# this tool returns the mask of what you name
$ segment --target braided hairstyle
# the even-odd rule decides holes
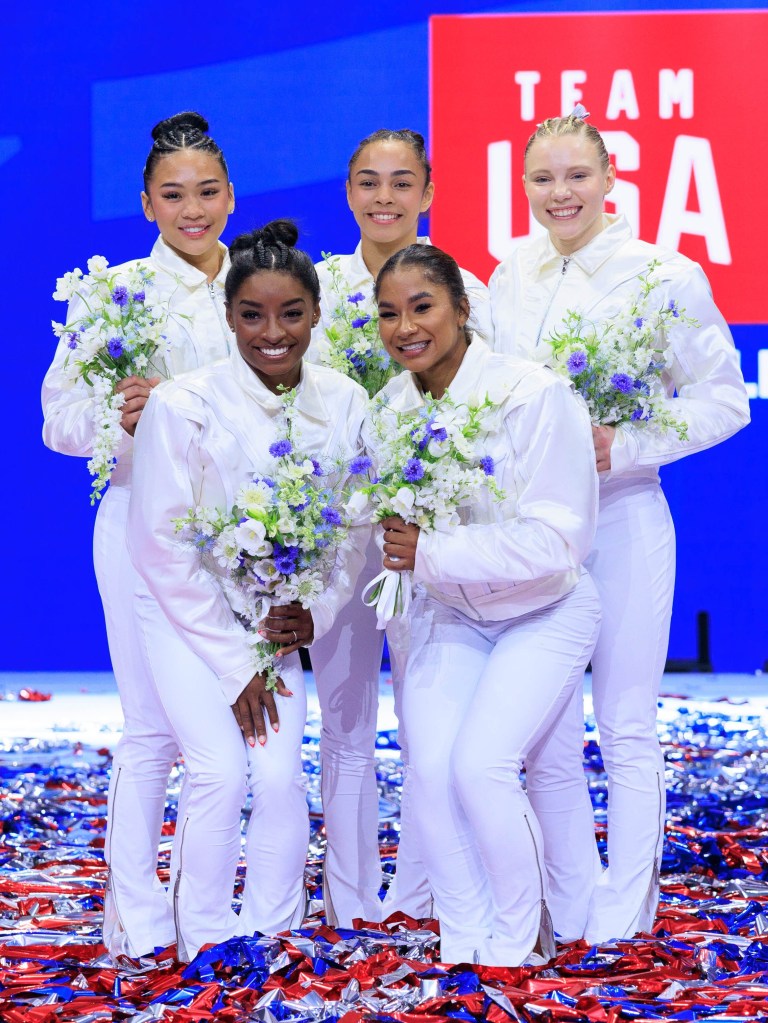
[[[160,121],[152,129],[153,144],[148,155],[143,172],[144,189],[146,193],[157,164],[162,157],[183,150],[198,150],[212,155],[220,164],[228,183],[229,177],[227,165],[222,150],[214,140],[207,134],[209,127],[208,121],[199,113],[192,111],[186,111]]]
[[[319,303],[320,297],[319,279],[311,257],[304,251],[295,247],[299,230],[291,220],[273,220],[260,229],[237,236],[229,247],[231,266],[225,281],[225,294],[227,303],[231,305],[234,297],[245,280],[259,272],[275,272],[288,274],[297,280],[311,296],[314,304]]]
[[[379,142],[388,141],[397,141],[409,146],[415,155],[425,174],[424,189],[429,185],[431,178],[431,166],[427,155],[424,137],[418,132],[408,129],[393,130],[389,129],[378,129],[359,142],[348,163],[348,180],[351,180],[352,171],[363,150],[369,145]]]
[[[607,171],[610,163],[609,155],[602,137],[597,129],[576,113],[572,113],[566,116],[549,118],[538,124],[536,130],[529,138],[524,151],[524,159],[528,158],[528,153],[536,140],[567,136],[583,136],[594,145],[603,171]]]

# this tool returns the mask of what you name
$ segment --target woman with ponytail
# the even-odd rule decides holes
[[[234,194],[223,153],[208,133],[208,123],[199,113],[183,112],[160,122],[152,129],[153,142],[144,170],[143,210],[147,220],[158,225],[159,235],[144,260],[154,277],[146,300],[168,307],[168,351],[157,360],[147,378],[131,376],[116,385],[125,398],[122,408],[122,441],[109,488],[99,505],[94,534],[94,568],[103,605],[111,659],[124,716],[124,732],[114,754],[109,794],[105,857],[110,868],[105,899],[103,939],[112,955],[141,956],[172,943],[175,934],[172,911],[157,876],[157,860],[169,773],[179,754],[178,741],[159,700],[139,636],[134,597],[138,578],[127,554],[125,532],[134,458],[133,436],[149,395],[159,380],[209,363],[229,353],[232,337],[224,311],[224,282],[229,266],[228,252],[219,239],[234,208]],[[68,387],[65,371],[69,350],[63,338],[42,386],[45,445],[64,454],[90,458],[94,449],[94,391],[83,381]],[[71,301],[66,322],[71,323],[84,313],[87,294]],[[128,272],[138,261],[114,269]]]
[[[319,313],[319,282],[309,255],[295,247],[297,232],[292,223],[278,220],[235,240],[230,249],[232,264],[226,280],[226,315],[237,341],[229,358],[158,387],[151,395],[136,436],[137,462],[128,523],[129,549],[145,584],[140,593],[141,640],[151,663],[160,698],[181,746],[187,771],[185,798],[177,829],[177,868],[172,879],[179,957],[190,960],[204,943],[223,941],[234,934],[275,933],[301,924],[305,905],[303,877],[308,838],[308,812],[300,758],[306,714],[306,697],[298,650],[328,632],[339,609],[349,598],[364,558],[370,526],[352,526],[336,553],[330,578],[310,611],[296,603],[273,607],[259,625],[262,636],[280,645],[280,683],[274,694],[253,662],[248,633],[225,597],[219,564],[201,563],[200,548],[181,544],[173,522],[197,507],[227,514],[240,487],[255,475],[271,477],[277,443],[284,435],[286,395],[290,397],[291,437],[299,436],[301,452],[318,465],[345,463],[362,452],[360,433],[365,407],[365,390],[333,370],[303,363]],[[239,920],[230,909],[240,848],[240,816],[247,785],[253,802],[246,840],[247,876]]]

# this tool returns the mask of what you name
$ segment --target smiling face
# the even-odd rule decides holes
[[[346,187],[349,206],[360,228],[364,244],[367,241],[392,253],[416,241],[419,214],[427,212],[431,204],[434,188],[432,183],[425,185],[426,173],[414,151],[407,143],[395,140],[381,140],[368,145],[361,151],[350,172]]]
[[[156,164],[152,178],[148,184],[148,192],[142,192],[142,204],[146,218],[156,222],[164,241],[186,261],[205,272],[212,278],[218,271],[222,258],[218,243],[234,204],[233,189],[219,161],[211,154],[187,148],[164,156]]]
[[[289,273],[263,270],[255,273],[245,279],[226,307],[227,320],[236,337],[239,351],[244,360],[271,391],[278,393],[280,386],[292,388],[298,384],[301,372],[301,360],[309,345],[312,328],[319,320],[319,305],[303,285]]]
[[[535,219],[547,229],[556,248],[565,255],[569,255],[581,248],[603,229],[602,216],[605,196],[612,190],[615,180],[615,170],[613,165],[603,168],[595,145],[581,133],[556,137],[537,139],[531,146],[526,157],[523,183]]]
[[[416,374],[422,389],[437,398],[442,396],[457,372],[466,352],[467,340],[464,328],[469,316],[469,308],[465,298],[456,307],[447,288],[430,282],[420,268],[402,265],[379,279],[378,290],[379,328],[383,343],[390,356],[406,369]]]

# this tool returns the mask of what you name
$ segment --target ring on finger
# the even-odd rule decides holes
[[[298,642],[298,638],[297,633],[295,630],[291,630],[293,631],[294,640],[294,644]]]

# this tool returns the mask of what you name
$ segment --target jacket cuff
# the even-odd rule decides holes
[[[639,452],[637,440],[633,429],[625,424],[617,426],[610,453],[611,457],[610,473],[621,473],[637,468]]]

